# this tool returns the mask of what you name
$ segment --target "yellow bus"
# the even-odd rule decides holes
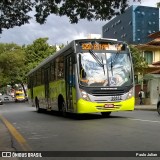
[[[38,113],[44,109],[48,111],[55,110],[61,112],[63,116],[68,112],[81,114],[82,113],[100,113],[104,116],[109,116],[111,112],[122,111],[130,111],[134,110],[134,105],[135,101],[134,94],[134,76],[133,72],[132,57],[128,45],[125,43],[114,40],[104,39],[77,39],[79,40],[74,40],[62,49],[57,52],[53,55],[49,57],[42,62],[35,68],[27,74],[28,80],[28,95],[29,101],[32,105],[36,106]]]
[[[15,102],[25,102],[26,100],[25,95],[23,91],[15,91],[15,95],[14,96]]]

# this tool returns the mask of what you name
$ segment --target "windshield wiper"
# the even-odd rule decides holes
[[[112,56],[111,59],[111,67],[112,77],[113,75],[113,68],[116,61],[119,55],[119,52],[117,52],[112,62]]]
[[[104,65],[97,55],[91,50],[89,50],[89,52],[92,56],[102,68]]]
[[[102,56],[100,61],[100,58],[91,50],[89,50],[89,52],[99,65],[99,66],[103,68],[104,74],[105,76],[105,72]]]

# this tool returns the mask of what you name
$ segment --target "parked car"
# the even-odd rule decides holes
[[[0,105],[4,104],[3,103],[2,99],[0,97]]]
[[[9,97],[7,96],[5,96],[4,99],[4,101],[9,101]]]
[[[160,116],[160,97],[159,95],[159,99],[157,103],[157,111]]]

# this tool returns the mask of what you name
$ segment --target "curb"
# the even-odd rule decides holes
[[[137,110],[150,111],[157,111],[157,109],[153,108],[136,108],[133,110]]]

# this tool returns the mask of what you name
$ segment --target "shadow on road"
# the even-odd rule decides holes
[[[76,120],[89,120],[100,119],[104,119],[119,118],[125,118],[127,117],[117,116],[113,116],[111,113],[111,115],[107,117],[103,117],[100,113],[84,114],[83,114],[67,113],[65,117],[59,112],[58,111],[54,111],[48,112],[44,110],[43,112],[39,113],[36,114],[47,114],[52,116],[56,116],[64,119],[64,118]],[[36,112],[35,110],[34,112]]]

